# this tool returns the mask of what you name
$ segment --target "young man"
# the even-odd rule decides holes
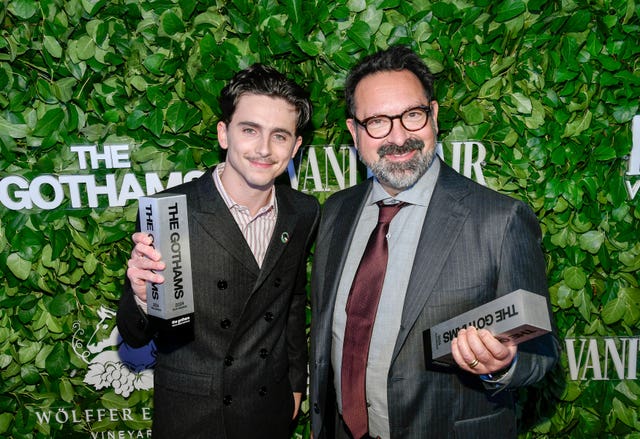
[[[133,234],[135,246],[128,264],[127,281],[118,312],[118,327],[124,340],[132,346],[141,346],[155,338],[159,353],[154,375],[153,438],[215,438],[219,439],[290,438],[290,421],[296,416],[306,384],[307,350],[305,330],[306,262],[319,217],[319,204],[315,198],[274,183],[302,144],[301,132],[311,117],[311,104],[300,87],[272,68],[257,64],[236,74],[221,92],[220,103],[223,116],[217,127],[219,145],[227,151],[226,160],[195,181],[171,188],[170,192],[187,195],[195,315],[193,341],[179,342],[156,329],[145,313],[147,282],[162,283],[163,277],[153,271],[161,271],[166,265],[145,233]]]
[[[440,371],[426,368],[423,332],[438,323],[520,288],[546,296],[545,264],[540,245],[540,230],[532,211],[522,203],[481,186],[458,174],[436,157],[438,104],[434,99],[432,75],[419,57],[407,47],[392,47],[362,60],[349,74],[345,88],[349,117],[346,122],[362,161],[370,168],[375,178],[333,195],[324,205],[315,252],[312,279],[311,398],[314,439],[345,438],[419,439],[434,438],[516,437],[514,392],[507,390],[539,381],[558,359],[558,342],[551,333],[516,346],[504,346],[486,330],[461,329],[451,349],[457,365]],[[378,250],[369,252],[368,237],[385,224],[378,248],[389,247],[381,264]],[[378,295],[373,294],[372,274],[378,274]],[[366,263],[368,268],[363,273],[357,267]],[[382,212],[396,210],[393,218]]]

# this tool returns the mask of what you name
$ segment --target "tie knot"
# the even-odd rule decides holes
[[[389,224],[392,220],[402,207],[403,207],[408,203],[402,202],[394,204],[385,204],[380,200],[377,204],[379,208],[379,212],[378,223],[384,223]]]

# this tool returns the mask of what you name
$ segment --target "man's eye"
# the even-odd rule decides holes
[[[242,131],[243,133],[248,134],[255,134],[255,129],[251,128],[244,128]]]
[[[372,127],[376,127],[382,125],[383,125],[386,123],[386,119],[384,118],[372,118],[374,119],[370,119],[367,123],[368,126]]]

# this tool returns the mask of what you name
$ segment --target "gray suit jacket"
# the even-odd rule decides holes
[[[387,382],[390,430],[392,439],[516,437],[514,394],[508,390],[539,381],[557,360],[559,349],[555,336],[548,334],[520,345],[518,362],[511,383],[501,392],[487,390],[479,378],[456,367],[442,370],[427,370],[424,359],[423,331],[434,325],[495,298],[521,288],[547,296],[545,264],[540,244],[540,229],[535,216],[525,204],[474,183],[441,162],[441,169],[422,230],[404,304],[401,327],[396,342]],[[339,431],[334,431],[336,411],[331,360],[331,330],[336,291],[357,220],[373,184],[371,180],[336,194],[325,203],[316,246],[312,279],[312,308],[311,393],[312,428],[316,439],[346,437]]]
[[[293,406],[292,391],[305,392],[307,379],[306,305],[307,257],[319,219],[319,204],[316,199],[283,185],[277,187],[278,220],[261,270],[237,225],[216,189],[209,169],[201,178],[168,191],[187,194],[195,312],[193,341],[158,335],[153,323],[137,308],[128,282],[122,297],[117,317],[118,327],[124,340],[132,346],[140,346],[155,338],[159,351],[154,377],[154,401],[153,438],[263,438],[266,431],[272,438],[288,438]],[[288,241],[281,238],[284,232],[288,232]]]

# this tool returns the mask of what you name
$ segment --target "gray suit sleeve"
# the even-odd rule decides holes
[[[516,289],[521,288],[548,297],[546,278],[546,266],[541,245],[541,232],[537,219],[529,207],[520,202],[516,202],[511,211],[500,253],[500,269],[498,279],[497,291],[498,295],[506,294]],[[553,332],[523,343],[518,346],[518,361],[512,375],[505,388],[521,387],[537,382],[553,367],[559,356],[559,344],[554,330]]]

